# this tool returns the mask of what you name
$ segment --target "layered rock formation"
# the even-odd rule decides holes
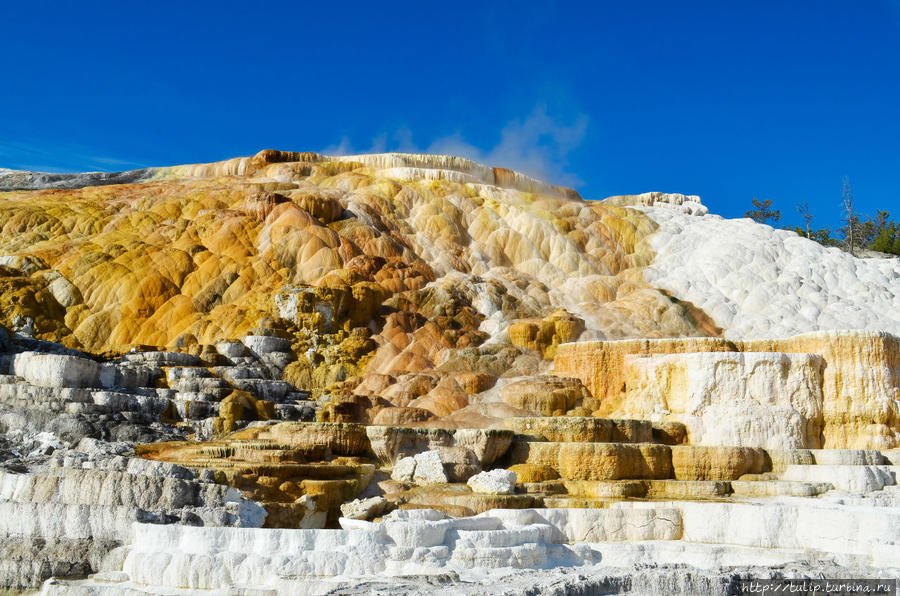
[[[698,197],[654,192],[593,201],[514,172],[454,157],[393,154],[337,157],[269,150],[222,162],[108,174],[49,174],[0,170],[0,512],[0,588],[58,593],[323,593],[333,591],[491,593],[497,587],[555,593],[733,593],[740,577],[891,577],[899,576],[897,466],[900,462],[900,263],[888,260],[866,261],[762,225],[710,216]]]
[[[555,363],[556,374],[579,377],[601,404],[599,414],[686,422],[693,442],[722,445],[740,445],[779,448],[893,448],[899,445],[900,339],[889,334],[870,332],[822,332],[783,339],[733,341],[713,338],[574,343],[560,346]]]

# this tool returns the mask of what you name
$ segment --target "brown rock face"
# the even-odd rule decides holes
[[[671,478],[673,473],[671,452],[669,447],[660,445],[644,444],[588,443],[560,443],[558,454],[558,469],[561,477],[568,480],[662,479]]]
[[[378,411],[371,424],[386,426],[398,426],[411,425],[429,420],[435,417],[431,411],[425,409],[412,407],[388,407]]]
[[[561,416],[589,397],[589,393],[579,379],[560,378],[547,375],[543,375],[519,381],[503,386],[500,391],[501,398],[508,404],[514,407],[535,413],[542,416]]]
[[[356,424],[289,422],[283,422],[264,426],[249,428],[235,433],[230,437],[235,440],[258,441],[267,441],[303,451],[311,457],[358,456],[371,452],[364,426]]]
[[[519,435],[527,435],[543,441],[588,443],[601,442],[632,443],[646,443],[655,442],[653,438],[653,427],[650,422],[642,420],[616,420],[587,417],[521,417],[506,419],[505,426]]]
[[[559,473],[553,467],[534,464],[525,463],[511,466],[509,469],[517,473],[517,483],[532,483],[545,482],[559,479]]]
[[[549,360],[555,357],[558,346],[563,343],[576,341],[584,330],[584,321],[563,310],[558,310],[543,319],[530,319],[518,321],[509,326],[507,333],[510,341],[513,345],[541,352],[542,357]]]
[[[513,432],[505,430],[488,430],[465,428],[457,429],[435,428],[412,428],[377,426],[369,426],[365,429],[373,451],[382,464],[390,465],[403,457],[412,456],[427,451],[448,447],[463,447],[474,453],[480,465],[487,467],[505,453],[513,440]]]
[[[765,459],[765,454],[762,449],[730,447],[674,446],[671,450],[671,460],[676,480],[720,481],[725,480],[736,480],[745,474],[757,474],[764,471]]]
[[[449,482],[454,483],[466,482],[472,476],[482,471],[482,468],[476,455],[469,449],[462,447],[439,447],[440,458],[446,475]]]

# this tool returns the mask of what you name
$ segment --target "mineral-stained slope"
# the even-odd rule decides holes
[[[267,150],[247,159],[108,174],[49,174],[0,170],[0,451],[0,589],[38,588],[48,594],[412,592],[457,593],[735,593],[739,578],[769,576],[892,577],[900,574],[898,465],[900,461],[900,266],[896,260],[865,261],[764,226],[710,216],[698,197],[654,192],[585,202],[576,192],[460,158],[401,154],[337,157]]]
[[[141,183],[0,193],[0,245],[2,322],[12,328],[32,329],[35,336],[95,352],[124,351],[134,346],[195,347],[242,336],[263,324],[286,329],[301,360],[293,372],[326,383],[359,371],[361,359],[372,357],[371,371],[391,372],[428,370],[443,361],[449,348],[474,347],[488,340],[506,341],[506,327],[519,320],[511,340],[552,357],[552,345],[578,338],[583,328],[588,338],[698,335],[707,331],[686,306],[642,281],[641,268],[654,258],[644,240],[657,226],[637,210],[581,200],[574,191],[549,186],[506,170],[488,168],[463,159],[431,156],[393,155],[328,158],[316,154],[264,151],[257,155],[213,164],[156,169]],[[578,320],[567,327],[541,321],[561,307]],[[0,180],[7,187],[35,186],[7,173]],[[96,177],[84,175],[83,184],[97,184]],[[65,185],[76,186],[80,178],[72,176]]]

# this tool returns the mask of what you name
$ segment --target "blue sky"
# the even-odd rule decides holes
[[[451,2],[291,2],[21,2],[5,4],[0,25],[0,167],[66,171],[107,170],[219,160],[268,148],[341,152],[429,150],[462,154],[573,186],[587,198],[655,190],[700,194],[713,211],[731,217],[741,216],[754,196],[772,199],[790,223],[800,223],[793,207],[807,200],[821,225],[839,225],[841,180],[848,175],[861,210],[888,209],[900,215],[900,0],[758,0],[751,2]]]

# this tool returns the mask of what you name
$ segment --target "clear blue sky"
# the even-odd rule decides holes
[[[849,176],[860,208],[871,213],[879,207],[900,213],[900,0],[648,2],[376,2],[6,2],[0,24],[0,167],[69,171],[130,169],[134,167],[212,161],[271,148],[341,152],[379,150],[437,150],[463,153],[574,186],[587,198],[655,190],[699,194],[714,211],[730,217],[743,215],[753,196],[772,199],[790,221],[799,222],[793,207],[804,199],[813,207],[819,224],[837,225],[842,176]]]

